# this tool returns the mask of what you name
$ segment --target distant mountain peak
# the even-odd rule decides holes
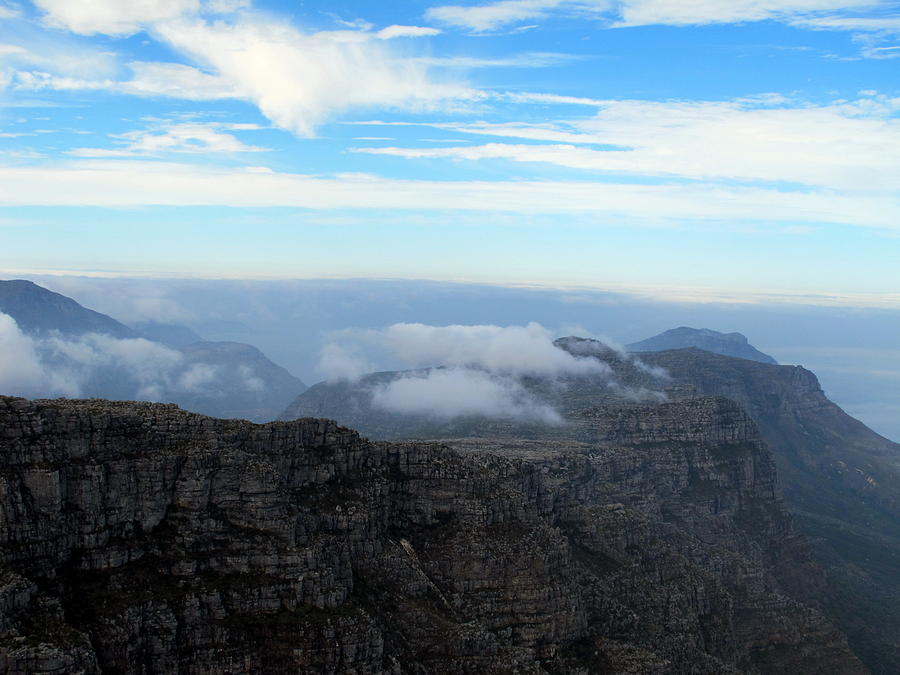
[[[634,352],[653,352],[688,348],[692,347],[727,356],[746,359],[763,363],[778,364],[774,358],[760,351],[751,345],[746,336],[738,332],[724,333],[706,328],[699,329],[684,326],[671,329],[653,337],[627,345],[628,350]]]
[[[12,317],[24,332],[30,334],[40,334],[55,331],[71,335],[81,335],[89,333],[107,334],[119,338],[132,338],[139,337],[137,333],[123,324],[106,315],[86,308],[71,298],[52,291],[27,280],[0,280],[0,311]]]

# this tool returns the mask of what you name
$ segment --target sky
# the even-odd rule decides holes
[[[504,0],[474,4],[337,2],[286,0],[0,0],[0,267],[8,277],[53,273],[161,277],[430,279],[516,285],[618,289],[654,288],[675,298],[790,296],[803,301],[900,308],[900,90],[900,3],[844,0]]]

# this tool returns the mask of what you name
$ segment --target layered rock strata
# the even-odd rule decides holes
[[[97,401],[35,401],[0,397],[0,667],[8,672],[247,673],[310,672],[353,673],[694,673],[865,672],[840,635],[816,610],[797,601],[818,576],[779,501],[771,454],[751,422],[734,404],[716,397],[649,407],[585,411],[585,423],[597,436],[596,442],[488,441],[373,443],[327,420],[307,419],[261,425],[202,417],[167,405]]]

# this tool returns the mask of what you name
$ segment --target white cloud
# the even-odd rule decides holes
[[[582,374],[607,374],[609,370],[605,363],[589,358],[577,358],[553,345],[553,334],[536,322],[523,326],[465,325],[436,326],[402,323],[393,325],[380,332],[379,338],[392,353],[408,363],[421,366],[445,365],[463,367],[479,367],[494,373],[508,373],[552,376]]]
[[[827,16],[825,17],[802,18],[792,21],[796,25],[816,29],[824,30],[874,32],[900,32],[900,17],[858,17],[836,16]]]
[[[683,26],[775,20],[808,27],[816,27],[815,22],[820,20],[838,30],[877,30],[874,25],[888,26],[895,20],[878,18],[844,19],[830,16],[831,13],[867,9],[890,4],[879,0],[626,0],[616,3],[603,0],[502,0],[479,5],[447,5],[430,8],[425,15],[430,19],[476,32],[492,31],[522,22],[546,18],[556,13],[592,16],[603,21],[602,25],[614,27],[629,27],[649,25],[668,25]]]
[[[99,33],[117,36],[130,35],[153,23],[175,18],[187,12],[194,12],[200,9],[199,0],[83,0],[79,1],[65,0],[33,0],[35,5],[46,13],[44,19],[49,26],[65,29],[77,34],[90,35]]]
[[[766,107],[753,100],[702,102],[607,101],[595,117],[566,123],[529,125],[499,124],[441,125],[459,132],[549,141],[568,141],[567,145],[489,143],[479,146],[452,148],[360,148],[355,151],[415,158],[448,158],[464,160],[505,159],[522,162],[545,162],[578,169],[588,169],[627,175],[671,176],[701,180],[735,179],[753,181],[782,181],[837,190],[882,191],[890,195],[900,183],[900,98],[873,97],[851,102],[844,101],[822,106]],[[603,150],[573,144],[609,146]]]
[[[30,397],[40,396],[77,395],[79,386],[61,372],[54,373],[45,368],[31,338],[22,333],[14,319],[6,314],[0,313],[0,393],[7,395],[14,395]]]
[[[133,62],[128,65],[133,72],[132,79],[116,84],[115,88],[125,93],[143,96],[163,96],[195,100],[211,100],[227,98],[240,98],[240,93],[232,84],[221,77],[205,73],[193,67],[175,63],[145,62]]]
[[[483,371],[462,368],[432,370],[425,374],[411,375],[397,379],[373,390],[372,403],[374,407],[401,414],[427,415],[446,419],[461,416],[521,419],[538,423],[558,424],[562,421],[558,413],[551,407],[534,399],[519,383],[508,377],[499,377]]]
[[[619,26],[634,26],[658,24],[673,25],[700,25],[705,24],[756,21],[769,19],[788,20],[807,13],[848,9],[872,6],[874,0],[730,0],[726,2],[719,0],[624,0],[619,7],[620,17]]]
[[[437,35],[441,33],[439,29],[428,27],[397,25],[392,25],[382,29],[375,35],[380,39],[386,40],[401,37],[425,37]]]
[[[251,102],[278,126],[304,136],[313,136],[316,125],[353,107],[365,106],[414,110],[458,106],[460,101],[484,96],[460,84],[433,81],[426,66],[408,55],[396,53],[388,42],[394,38],[431,36],[441,32],[431,27],[392,25],[374,33],[367,28],[305,34],[286,21],[261,13],[243,12],[212,21],[203,18],[203,12],[238,10],[241,3],[199,5],[198,0],[138,0],[126,3],[115,0],[94,0],[88,4],[59,0],[39,0],[49,24],[83,34],[104,33],[118,37],[145,29],[157,40],[185,58],[189,63],[131,62],[132,79],[113,79],[111,68],[101,71],[60,66],[72,59],[22,59],[32,65],[16,75],[15,85],[24,90],[105,90],[140,96],[164,96],[198,100],[235,98]],[[44,49],[27,49],[41,55]]]
[[[103,334],[30,336],[23,333],[11,316],[0,313],[0,394],[40,397],[95,395],[99,394],[107,396],[113,391],[130,399],[160,401],[184,394],[218,396],[224,390],[242,389],[257,395],[265,390],[265,382],[247,364],[231,368],[201,363],[190,363],[182,353],[164,345],[141,338],[120,339]]]
[[[428,76],[425,66],[395,55],[383,41],[373,41],[361,32],[362,40],[347,40],[334,34],[304,34],[287,24],[269,20],[247,18],[237,24],[184,20],[165,22],[156,26],[156,34],[171,46],[217,75],[244,99],[252,102],[276,125],[304,136],[312,135],[317,124],[352,107],[433,108],[452,100],[477,96],[474,92],[458,85],[435,83]]]
[[[10,44],[0,44],[0,56],[17,54],[21,55],[29,53],[27,52],[29,51],[18,45]]]
[[[896,230],[900,222],[896,200],[892,195],[841,193],[829,190],[785,191],[764,188],[696,183],[663,185],[582,181],[440,181],[387,179],[364,175],[344,175],[329,179],[296,174],[210,167],[203,165],[127,160],[94,160],[35,167],[0,166],[0,205],[113,206],[159,205],[288,206],[315,209],[382,209],[528,213],[589,213],[605,217],[607,222],[656,224],[697,220],[733,222],[741,220],[795,225],[799,223],[834,223]]]
[[[21,15],[21,11],[11,6],[4,5],[0,5],[0,19],[8,19],[17,18]]]
[[[221,367],[208,364],[198,363],[192,365],[177,378],[176,383],[176,387],[180,390],[193,393],[205,391],[211,389],[213,384],[221,375]]]
[[[239,365],[236,372],[239,381],[243,388],[247,391],[259,394],[265,390],[265,381],[259,378],[251,367],[246,365]]]
[[[434,7],[427,10],[426,17],[435,21],[480,32],[495,30],[510,24],[543,17],[551,10],[564,4],[567,0],[500,0],[502,1],[479,5],[469,6],[449,5]]]
[[[415,59],[416,62],[430,66],[449,68],[476,68],[499,67],[534,68],[551,67],[575,60],[579,57],[573,55],[553,52],[525,52],[506,57],[490,58],[483,58],[468,56],[434,57],[419,57]],[[519,98],[524,101],[524,94]],[[564,99],[568,97],[555,97]]]
[[[260,152],[268,149],[244,144],[234,136],[219,130],[229,125],[218,123],[170,123],[148,130],[139,130],[112,136],[124,146],[116,149],[90,148],[79,148],[71,150],[69,154],[84,157],[122,157],[170,152],[187,153],[231,153]]]
[[[371,365],[354,349],[334,343],[328,343],[321,349],[318,367],[328,382],[347,381],[356,381],[364,374],[372,371]]]

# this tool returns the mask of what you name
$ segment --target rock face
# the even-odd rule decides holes
[[[729,397],[747,410],[760,427],[761,435],[773,448],[787,504],[802,531],[816,541],[815,555],[829,570],[829,611],[849,637],[854,648],[874,672],[888,674],[900,672],[900,445],[885,439],[846,413],[826,398],[815,375],[802,367],[767,365],[693,349],[640,354],[645,363],[666,369],[673,384],[689,387],[695,393]]]
[[[596,341],[570,337],[555,341],[557,346],[579,356],[594,356],[609,364],[615,380],[584,378],[559,379],[552,388],[533,381],[525,383],[533,393],[552,404],[567,421],[563,426],[524,424],[520,421],[461,418],[449,420],[397,415],[372,407],[372,390],[400,374],[382,373],[365,376],[358,383],[317,384],[298,397],[284,415],[288,418],[307,415],[332,417],[381,439],[475,437],[533,439],[544,443],[564,440],[591,444],[610,440],[594,420],[599,410],[628,410],[622,394],[643,395],[656,390],[674,401],[686,401],[699,395],[724,397],[738,403],[758,425],[760,434],[773,450],[787,506],[802,533],[811,539],[813,555],[827,571],[829,580],[820,597],[828,613],[848,636],[852,647],[873,672],[891,675],[900,671],[900,445],[883,438],[827,400],[814,374],[798,366],[784,366],[725,356],[694,348],[623,355]],[[621,434],[623,420],[615,418],[607,422]],[[667,428],[669,434],[679,426],[674,421]]]
[[[774,358],[758,350],[750,344],[745,336],[740,333],[723,333],[709,329],[697,329],[686,327],[678,327],[641,341],[627,345],[628,350],[634,352],[651,352],[687,348],[696,348],[723,355],[771,364],[778,363]]]
[[[7,672],[256,673],[300,672],[361,673],[864,673],[841,634],[803,600],[821,584],[821,572],[810,560],[778,497],[773,459],[751,420],[734,404],[721,398],[697,398],[660,405],[604,406],[584,410],[582,425],[595,442],[462,439],[451,444],[369,442],[327,420],[306,419],[262,425],[206,418],[165,405],[98,401],[34,401],[0,397],[0,664]]]

